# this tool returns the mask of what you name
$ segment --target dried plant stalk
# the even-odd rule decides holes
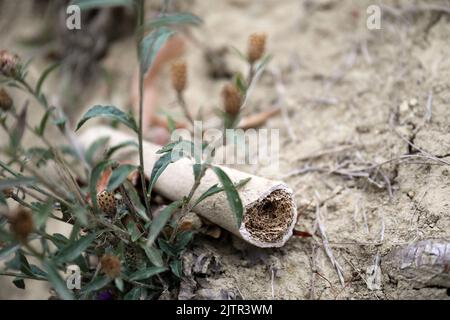
[[[244,213],[243,222],[238,229],[235,217],[229,206],[224,191],[206,199],[196,206],[194,210],[197,214],[218,225],[256,246],[261,247],[282,247],[291,236],[297,217],[297,210],[292,191],[282,182],[270,180],[225,167],[221,167],[234,183],[250,178],[252,179],[238,190],[244,207]],[[180,200],[188,194],[194,182],[194,179],[191,160],[184,158],[169,165],[159,178],[155,186],[155,190],[162,195],[173,201]],[[87,149],[98,137],[109,137],[114,145],[134,139],[131,135],[106,127],[97,127],[86,131],[81,135],[80,140],[83,146]],[[145,141],[144,146],[144,160],[148,175],[159,156],[156,152],[162,147]],[[209,188],[215,184],[220,184],[215,174],[208,169],[192,199],[194,201]],[[137,155],[128,155],[126,160],[137,161]]]

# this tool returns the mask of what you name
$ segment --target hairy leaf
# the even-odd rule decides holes
[[[157,237],[171,217],[174,211],[178,209],[182,204],[182,201],[177,201],[172,203],[162,210],[157,217],[153,220],[151,225],[147,242],[147,246],[151,246],[154,242]]]
[[[97,139],[89,146],[89,147],[85,153],[85,158],[87,162],[91,165],[95,165],[94,160],[98,150],[109,142],[109,137],[101,137]]]
[[[126,180],[130,173],[136,170],[136,166],[127,164],[118,167],[118,168],[114,169],[111,175],[107,189],[110,191],[112,191],[119,187],[122,183]]]
[[[102,7],[125,6],[132,7],[134,1],[130,0],[75,0],[71,2],[71,4],[79,6],[81,10],[85,10],[90,9]]]
[[[141,246],[144,250],[148,258],[153,265],[159,267],[163,267],[164,265],[164,263],[162,257],[161,252],[153,246],[147,246],[146,244],[142,244]]]
[[[58,272],[55,266],[52,262],[48,260],[44,260],[43,263],[44,268],[47,272],[47,278],[51,283],[61,299],[66,300],[73,300],[73,296],[72,294],[68,289],[66,283],[61,277]]]
[[[133,146],[138,147],[138,144],[133,140],[129,140],[109,148],[106,153],[106,158],[109,158],[117,151],[128,146]]]
[[[169,39],[175,32],[165,27],[161,27],[151,32],[146,36],[143,39],[140,45],[141,66],[144,73],[148,71],[152,64],[157,54],[160,49]]]
[[[149,21],[144,24],[144,29],[147,30],[153,29],[165,26],[176,25],[198,25],[203,22],[201,18],[190,13],[184,12],[178,12],[180,13],[166,14],[162,15],[153,19]]]
[[[56,257],[56,261],[60,263],[69,262],[74,260],[91,245],[94,240],[96,239],[97,235],[96,233],[93,233],[81,238],[78,240],[71,243],[60,251]]]
[[[112,279],[106,276],[99,276],[82,288],[82,292],[83,294],[87,294],[91,292],[100,290],[101,289],[107,285],[112,281]]]
[[[32,184],[36,181],[35,180],[34,178],[22,177],[16,177],[18,178],[4,179],[0,180],[0,191],[5,189],[22,186],[27,186]]]
[[[212,169],[215,173],[220,181],[226,193],[227,199],[230,206],[235,216],[238,228],[239,228],[242,222],[243,216],[243,207],[242,202],[238,193],[234,185],[228,176],[221,168],[217,167],[213,167]]]
[[[154,266],[156,267],[151,267],[141,270],[139,270],[130,275],[130,280],[135,281],[144,280],[149,278],[155,275],[166,271],[167,269],[163,267],[158,267]]]
[[[105,117],[110,118],[119,122],[125,125],[136,132],[138,131],[137,125],[134,119],[131,115],[126,113],[114,106],[110,106],[96,105],[91,108],[90,110],[85,113],[78,123],[76,130],[79,130],[84,123],[92,118],[99,117]]]
[[[44,70],[37,82],[35,91],[38,97],[39,95],[40,97],[42,87],[44,82],[51,73],[53,71],[57,69],[61,64],[60,62],[56,62],[48,67],[48,68]]]

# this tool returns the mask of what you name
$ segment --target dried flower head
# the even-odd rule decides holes
[[[254,33],[249,36],[248,45],[248,62],[253,63],[260,59],[261,59],[264,54],[265,50],[266,38],[267,37],[265,33]]]
[[[0,53],[0,74],[6,77],[16,77],[18,73],[19,67],[19,58],[17,55],[13,54],[10,52],[5,50],[1,50]]]
[[[27,209],[23,207],[19,207],[15,213],[10,219],[11,230],[20,241],[25,242],[30,234],[34,231],[35,227],[34,226],[33,218],[31,212]]]
[[[174,89],[178,92],[182,92],[186,87],[187,83],[187,65],[185,61],[175,61],[171,66],[171,75],[172,85]]]
[[[116,206],[116,202],[115,198],[114,193],[110,192],[106,190],[103,190],[103,191],[97,194],[97,202],[98,206],[102,211],[108,215],[112,216],[116,214],[116,210],[117,210]]]
[[[7,188],[5,189],[4,189],[1,191],[6,198],[11,198],[14,194],[14,188]]]
[[[239,113],[242,101],[241,93],[240,92],[238,88],[234,85],[230,83],[227,83],[224,87],[222,91],[222,96],[224,105],[224,109],[226,113],[232,116],[236,116]]]
[[[7,92],[2,87],[0,90],[0,109],[4,111],[6,111],[10,110],[13,104],[13,102],[11,98]]]
[[[101,262],[101,269],[104,274],[111,278],[116,278],[120,275],[121,269],[121,264],[120,260],[117,256],[106,254],[101,258],[100,264]]]

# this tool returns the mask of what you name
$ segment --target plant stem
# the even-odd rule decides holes
[[[194,120],[190,114],[188,110],[188,108],[182,92],[177,92],[177,100],[179,104],[182,108],[186,118],[187,118],[194,128]]]
[[[137,29],[139,33],[137,40],[137,48],[138,52],[139,64],[139,120],[138,136],[139,148],[139,159],[140,163],[139,168],[140,176],[147,214],[150,218],[150,211],[151,209],[149,200],[149,196],[147,192],[147,188],[145,180],[145,173],[143,151],[143,110],[144,88],[144,76],[145,76],[143,68],[142,59],[141,45],[142,35],[140,30],[144,23],[145,13],[145,0],[138,0],[138,24]]]
[[[29,186],[29,188],[33,189],[38,192],[50,198],[52,198],[63,204],[67,205],[68,207],[68,203],[64,200],[53,194],[51,194],[48,192],[39,187],[34,185],[35,186]],[[15,177],[25,177],[21,174],[17,173],[7,165],[1,161],[0,162],[0,167],[2,168],[11,174]],[[49,189],[51,189],[50,186]]]

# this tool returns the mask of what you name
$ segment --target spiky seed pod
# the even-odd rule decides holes
[[[25,243],[29,235],[33,232],[35,228],[31,211],[23,207],[19,207],[14,215],[10,219],[11,230],[17,238],[19,240]]]
[[[249,36],[248,45],[248,62],[253,63],[260,59],[261,59],[264,54],[265,50],[266,39],[267,35],[264,33],[254,33]]]
[[[98,206],[102,211],[108,215],[112,216],[116,214],[116,210],[117,210],[115,197],[113,193],[106,190],[103,190],[103,191],[97,194],[97,202]]]
[[[238,88],[234,85],[230,83],[227,83],[224,87],[222,91],[222,96],[224,105],[224,109],[226,113],[232,116],[236,116],[239,113],[242,101],[241,93],[240,92]]]
[[[181,92],[186,88],[187,82],[187,65],[185,61],[175,61],[171,66],[171,75],[172,85],[175,90],[180,93]]]
[[[106,254],[101,258],[100,264],[101,262],[101,271],[109,277],[115,279],[113,278],[117,278],[120,274],[121,270],[121,264],[120,260],[117,256]]]
[[[0,74],[6,77],[16,77],[18,72],[19,66],[19,58],[17,55],[13,54],[10,52],[5,50],[1,50],[0,53]]]
[[[0,90],[0,109],[4,111],[6,111],[10,110],[13,104],[13,102],[11,98],[7,92],[2,87]]]

